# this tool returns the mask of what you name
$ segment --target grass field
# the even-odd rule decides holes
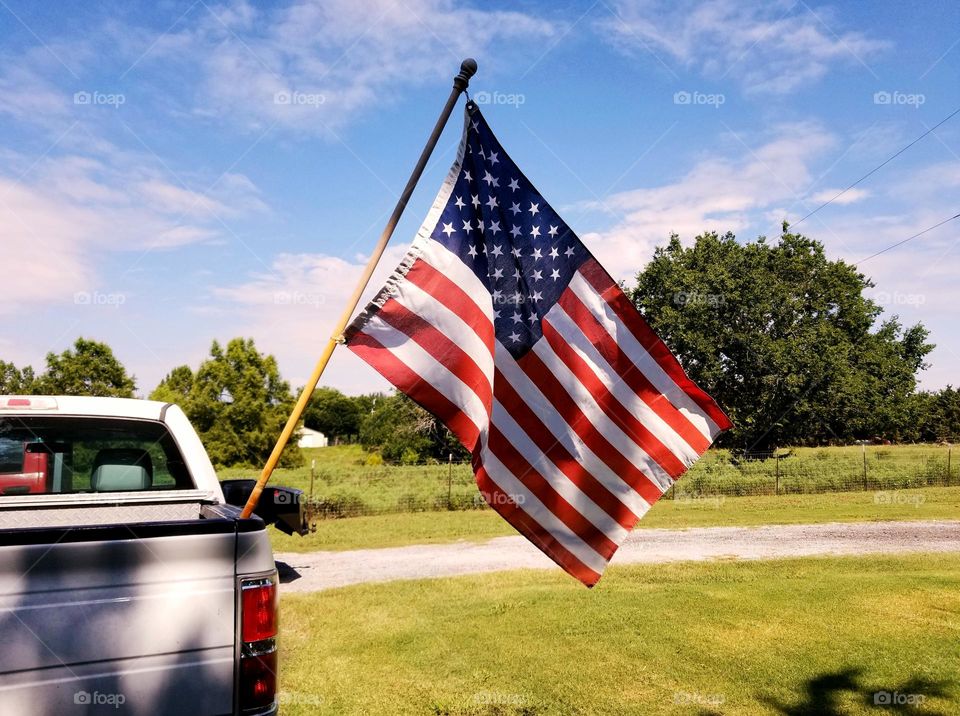
[[[853,492],[776,496],[661,499],[638,524],[638,528],[673,528],[858,521],[937,519],[960,519],[960,487],[875,492]],[[271,529],[274,550],[281,551],[339,550],[448,542],[460,540],[479,541],[516,532],[502,518],[491,510],[403,513],[317,521],[317,532],[305,537],[290,537]]]
[[[731,496],[818,493],[836,491],[887,490],[960,483],[960,465],[954,464],[948,447],[933,445],[911,446],[869,446],[866,450],[866,481],[864,477],[864,454],[861,447],[801,448],[780,451],[781,459],[739,460],[727,450],[710,450],[677,484],[678,497],[697,498],[713,495]],[[347,517],[404,512],[463,510],[486,508],[475,487],[471,467],[464,464],[450,466],[441,464],[399,466],[367,464],[378,459],[355,445],[306,450],[307,467],[277,470],[273,479],[274,484],[296,487],[308,492],[310,488],[310,460],[317,460],[314,494],[327,517]],[[257,471],[226,468],[220,477],[254,477]]]
[[[834,558],[760,562],[719,562],[611,568],[598,587],[588,591],[565,575],[527,572],[352,587],[309,595],[284,596],[281,607],[281,701],[283,714],[428,714],[456,716],[655,714],[850,714],[883,713],[952,714],[960,712],[960,555],[915,555],[885,558]],[[891,700],[909,700],[915,704],[888,710],[873,706],[876,692],[889,692]]]

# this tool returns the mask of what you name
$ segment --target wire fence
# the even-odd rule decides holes
[[[857,491],[887,491],[936,486],[960,486],[960,465],[955,465],[950,445],[858,446],[801,448],[746,454],[725,450],[711,450],[662,496],[664,500],[690,500],[724,496],[776,496]],[[435,462],[405,465],[369,465],[359,461],[326,466],[321,448],[309,468],[287,471],[276,483],[302,488],[319,520],[404,512],[456,511],[489,508],[475,484],[471,465],[463,462]]]

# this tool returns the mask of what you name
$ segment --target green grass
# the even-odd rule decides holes
[[[839,558],[612,567],[596,589],[588,590],[561,573],[517,572],[459,578],[350,587],[311,595],[284,595],[281,607],[281,699],[283,714],[431,714],[457,716],[656,714],[838,714],[897,713],[875,709],[872,694],[880,690],[925,696],[924,707],[899,713],[958,713],[960,706],[957,678],[960,666],[960,554],[857,558]]]
[[[777,496],[664,499],[657,503],[638,524],[638,528],[682,528],[706,526],[739,526],[828,522],[933,519],[960,519],[960,487],[880,492],[854,492]],[[318,521],[316,532],[306,537],[290,537],[271,529],[274,550],[281,551],[339,550],[450,542],[459,540],[478,541],[516,533],[501,517],[489,509],[470,511],[403,513]]]
[[[310,460],[316,460],[315,496],[320,503],[321,513],[331,517],[346,517],[404,512],[470,510],[485,507],[477,491],[470,466],[437,464],[400,466],[369,463],[380,459],[355,445],[306,450],[307,466],[295,469],[277,469],[272,484],[296,487],[310,494]],[[691,498],[720,494],[731,496],[816,493],[864,489],[863,452],[859,446],[822,448],[798,448],[780,451],[779,474],[776,459],[742,461],[726,450],[710,450],[677,484],[678,496]],[[867,486],[870,490],[915,488],[943,484],[947,476],[948,448],[935,445],[871,446],[867,448]],[[221,471],[221,477],[256,477],[256,471],[231,468]],[[960,485],[960,465],[950,463],[950,474],[954,483]]]

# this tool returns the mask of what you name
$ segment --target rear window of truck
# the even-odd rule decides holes
[[[164,424],[152,421],[130,419],[8,415],[0,417],[0,497],[31,494],[63,494],[93,492],[121,492],[175,489],[192,489],[194,485],[176,443]]]

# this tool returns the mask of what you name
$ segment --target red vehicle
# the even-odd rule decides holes
[[[12,495],[45,493],[49,491],[48,478],[50,474],[49,463],[51,454],[42,444],[26,443],[13,443],[13,441],[0,439],[0,495]]]

